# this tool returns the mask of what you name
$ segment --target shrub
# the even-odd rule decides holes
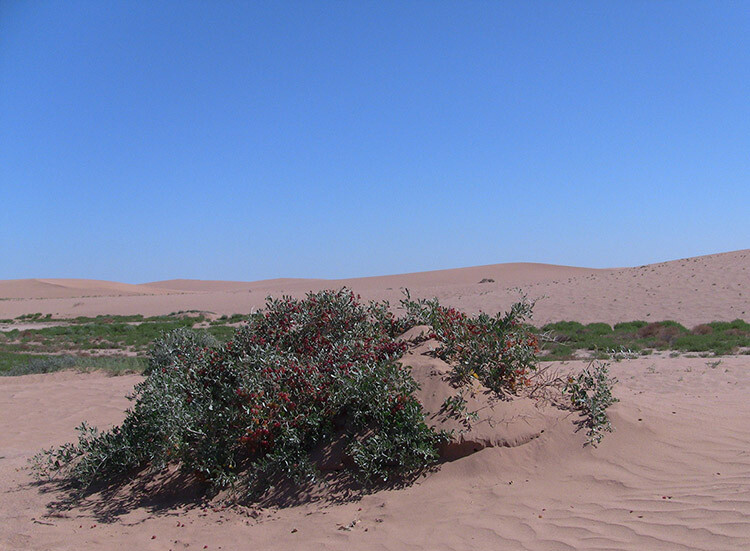
[[[47,373],[68,369],[74,369],[87,371],[100,369],[114,375],[129,373],[143,373],[145,366],[145,362],[142,358],[132,357],[92,356],[87,357],[64,355],[36,356],[27,354],[13,353],[0,353],[0,376],[16,376],[32,374]]]
[[[19,375],[48,373],[74,367],[76,364],[76,358],[66,355],[53,355],[49,356],[41,356],[28,358],[27,362],[22,362],[14,366],[5,373],[7,375]]]
[[[559,321],[561,322],[550,323],[542,327],[543,331],[553,331],[563,333],[582,333],[584,330],[584,325],[578,322],[572,321]]]
[[[580,410],[585,416],[584,424],[587,428],[588,444],[595,445],[601,442],[605,432],[612,432],[613,428],[606,412],[607,408],[619,400],[612,395],[612,388],[617,380],[609,376],[608,364],[598,361],[593,361],[582,371],[574,376],[569,376],[563,390],[569,397],[574,408]]]
[[[640,329],[648,325],[648,322],[639,320],[639,321],[624,322],[618,323],[614,325],[614,331],[618,332],[629,333],[636,333]]]
[[[714,332],[714,328],[707,324],[701,324],[694,327],[692,331],[693,335],[706,335],[710,334]]]
[[[586,326],[586,331],[590,334],[598,336],[612,334],[613,330],[611,326],[605,323],[591,323]]]
[[[672,321],[661,321],[652,323],[640,328],[637,333],[638,337],[654,339],[657,345],[663,347],[669,346],[679,336],[689,332],[687,329],[679,323]]]
[[[396,362],[407,346],[395,339],[411,322],[391,315],[387,303],[361,304],[350,291],[310,293],[305,300],[269,299],[264,310],[252,315],[231,341],[220,346],[184,330],[164,336],[152,348],[149,376],[134,389],[134,405],[121,425],[103,433],[82,423],[78,441],[37,454],[33,462],[38,476],[58,473],[82,487],[147,467],[156,471],[173,462],[209,481],[216,488],[239,482],[250,493],[261,491],[280,477],[300,481],[315,478],[315,468],[308,452],[341,436],[346,440],[346,453],[354,463],[354,474],[364,482],[387,480],[416,471],[437,460],[437,446],[445,437],[426,426],[422,409],[413,394],[417,386],[408,369]]]
[[[713,322],[709,324],[714,330],[719,331],[731,331],[735,334],[745,334],[750,333],[750,324],[741,319],[736,319],[731,322]]]
[[[549,357],[555,359],[572,359],[574,356],[574,351],[572,347],[563,344],[559,344],[553,346],[549,351]]]

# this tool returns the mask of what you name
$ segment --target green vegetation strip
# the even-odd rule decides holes
[[[593,323],[586,325],[571,321],[558,322],[543,326],[540,331],[545,337],[543,350],[546,355],[544,359],[567,359],[572,357],[577,350],[586,350],[594,352],[602,357],[608,357],[625,350],[636,353],[647,354],[655,350],[669,350],[685,352],[711,353],[717,355],[733,354],[750,347],[750,324],[742,320],[738,319],[731,322],[715,322],[699,325],[690,330],[675,321],[665,321],[650,323],[643,321],[636,321],[621,323],[611,326],[605,323]]]
[[[224,343],[232,337],[237,325],[246,322],[250,316],[238,314],[226,315],[209,321],[202,312],[178,312],[167,315],[147,317],[140,315],[118,316],[109,315],[60,319],[38,313],[20,316],[14,320],[3,320],[10,323],[60,323],[52,327],[20,329],[0,333],[0,375],[49,372],[67,368],[86,369],[92,366],[116,373],[127,371],[142,371],[150,344],[165,334],[178,329],[192,329],[200,324],[207,327],[200,330]],[[605,323],[582,324],[574,321],[561,321],[530,330],[542,336],[541,360],[566,360],[580,356],[580,350],[600,359],[612,358],[624,353],[645,355],[657,350],[716,355],[750,353],[750,324],[738,319],[731,322],[712,322],[689,329],[674,321],[647,322],[634,321],[609,325]],[[93,357],[80,356],[99,350],[105,350],[113,355]],[[133,352],[138,358],[121,358],[117,352]]]
[[[42,355],[20,354],[0,352],[0,375],[12,376],[42,373],[48,373],[65,369],[73,369],[81,371],[88,371],[103,370],[114,375],[130,373],[142,373],[148,363],[144,358],[134,357],[85,357],[65,355]]]
[[[15,329],[5,332],[0,332],[0,351],[34,354],[110,349],[130,350],[136,352],[145,352],[153,341],[163,334],[179,328],[192,328],[196,325],[205,321],[203,315],[195,317],[176,317],[162,316],[158,318],[144,318],[137,316],[109,316],[97,318],[80,318],[68,321],[64,324],[41,328]],[[226,340],[232,335],[234,328],[221,324],[215,323],[204,330],[221,340]]]

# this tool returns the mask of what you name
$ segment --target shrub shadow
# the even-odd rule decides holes
[[[208,498],[208,485],[200,481],[195,475],[182,472],[175,468],[170,469],[156,473],[141,472],[122,476],[110,482],[93,485],[83,489],[74,487],[66,480],[45,481],[32,483],[43,493],[62,493],[62,497],[47,504],[48,516],[58,516],[62,513],[74,509],[89,513],[101,523],[110,523],[136,509],[144,509],[151,515],[178,515],[178,511],[204,506]]]
[[[440,468],[438,464],[412,475],[365,486],[349,470],[322,473],[320,480],[314,483],[299,484],[289,480],[279,480],[259,496],[249,496],[236,490],[226,490],[218,493],[212,492],[210,486],[191,473],[185,473],[174,467],[162,472],[150,473],[143,471],[127,474],[111,482],[94,485],[84,489],[73,487],[67,480],[38,481],[29,483],[28,487],[35,487],[41,494],[57,494],[56,498],[48,503],[46,517],[67,516],[66,512],[74,510],[92,515],[100,524],[112,523],[135,510],[143,509],[151,516],[179,516],[190,509],[204,509],[213,505],[234,505],[256,509],[276,508],[281,509],[316,503],[323,505],[340,505],[358,501],[365,495],[381,491],[398,490],[410,486],[420,478]]]

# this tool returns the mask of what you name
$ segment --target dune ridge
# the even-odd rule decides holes
[[[396,275],[334,280],[308,279],[280,279],[250,282],[171,280],[136,285],[85,280],[0,280],[0,319],[38,312],[64,317],[122,314],[163,315],[182,310],[199,310],[222,314],[246,313],[263,306],[266,296],[286,294],[299,297],[310,291],[347,286],[367,299],[389,301],[395,305],[403,297],[402,288],[408,288],[414,297],[439,298],[442,303],[473,313],[484,311],[492,313],[506,309],[519,298],[519,289],[538,301],[534,318],[537,323],[566,320],[614,323],[639,319],[650,321],[671,319],[689,326],[712,321],[750,320],[750,249],[664,262],[629,268],[595,269],[528,263],[511,263]]]
[[[112,297],[142,295],[152,295],[165,294],[165,291],[157,287],[152,287],[145,285],[138,285],[100,280],[76,279],[35,278],[31,279],[0,280],[0,299],[42,299],[88,297]]]

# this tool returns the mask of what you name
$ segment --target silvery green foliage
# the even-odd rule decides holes
[[[569,395],[574,408],[580,410],[586,417],[585,424],[587,428],[588,444],[595,445],[601,442],[605,432],[612,432],[613,428],[606,412],[607,408],[619,400],[613,396],[612,389],[617,380],[609,375],[608,364],[600,361],[593,361],[584,370],[575,376],[569,376],[564,387],[564,392]]]
[[[153,370],[169,367],[175,363],[178,355],[190,354],[200,349],[217,347],[219,344],[218,340],[212,335],[203,331],[198,331],[186,328],[178,328],[165,334],[154,342],[149,352],[149,362],[144,374],[148,375]]]
[[[340,436],[346,443],[346,454],[353,460],[352,474],[366,483],[384,481],[415,472],[438,460],[437,447],[445,438],[425,424],[422,407],[413,395],[417,387],[409,369],[397,362],[407,347],[393,336],[402,329],[383,304],[364,305],[347,289],[309,294],[306,299],[269,299],[264,310],[251,316],[247,325],[238,329],[231,341],[211,347],[195,333],[184,329],[166,335],[153,347],[151,368],[145,380],[134,388],[133,403],[122,424],[104,432],[81,424],[78,441],[44,451],[34,458],[35,473],[41,477],[57,476],[84,490],[94,483],[128,479],[143,470],[161,471],[170,463],[211,483],[215,489],[231,485],[251,495],[262,491],[278,479],[309,480],[316,475],[310,452]]]
[[[309,293],[305,299],[269,298],[264,309],[251,315],[228,342],[217,344],[212,337],[182,328],[163,336],[152,346],[148,376],[133,390],[133,403],[121,425],[103,432],[81,424],[78,442],[47,450],[35,456],[35,472],[41,476],[56,475],[83,489],[94,483],[127,480],[143,470],[159,471],[171,464],[210,483],[216,489],[231,486],[252,496],[286,478],[302,483],[316,476],[315,452],[335,442],[344,443],[340,466],[367,485],[413,475],[438,460],[438,448],[448,436],[426,425],[424,410],[414,394],[418,387],[409,367],[397,361],[407,351],[407,343],[395,337],[413,325],[413,317],[395,318],[386,303],[364,303],[348,289]],[[534,365],[536,341],[519,322],[529,308],[520,305],[504,316],[472,318],[434,303],[412,305],[415,315],[432,315],[438,333],[452,352],[450,358],[464,361],[471,373],[497,387],[504,385],[512,391],[525,380],[526,370]]]

